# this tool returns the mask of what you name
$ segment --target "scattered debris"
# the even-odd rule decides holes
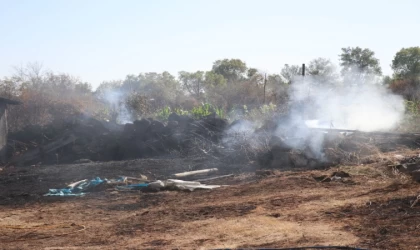
[[[86,192],[95,190],[98,186],[105,184],[108,182],[113,183],[122,183],[125,181],[124,178],[109,181],[106,179],[102,179],[98,177],[94,178],[96,179],[90,180],[90,181],[86,179],[72,183],[67,186],[67,188],[57,189],[49,189],[49,192],[43,196],[66,196],[64,197],[73,196],[84,196]]]
[[[174,174],[173,176],[178,178],[183,177],[185,177],[195,175],[200,175],[207,174],[215,172],[219,171],[218,170],[217,168],[213,168],[211,169],[207,169],[192,171],[180,173]]]
[[[82,180],[69,184],[66,188],[60,189],[49,189],[49,192],[43,196],[84,196],[86,192],[93,191],[97,191],[99,186],[104,186],[108,184],[125,184],[127,185],[118,185],[114,188],[119,191],[136,190],[151,190],[155,191],[164,190],[184,190],[193,191],[197,189],[212,189],[217,188],[222,186],[218,185],[209,185],[203,184],[197,181],[188,181],[173,179],[169,179],[164,181],[156,180],[158,181],[149,182],[141,178],[125,177],[121,177],[117,179],[112,179],[110,180],[97,177],[90,181],[86,179]],[[138,181],[144,180],[140,183],[128,184],[128,179],[134,179]]]

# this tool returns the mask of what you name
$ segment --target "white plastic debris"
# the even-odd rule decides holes
[[[197,189],[212,189],[222,187],[219,185],[211,185],[201,184],[200,182],[192,181],[186,181],[174,179],[167,179],[169,180],[161,181],[160,180],[153,182],[149,183],[149,188],[156,190],[158,190],[162,188],[171,188],[181,190],[186,190],[193,191]]]
[[[193,191],[196,189],[211,189],[218,188],[221,186],[219,185],[211,185],[201,184],[200,182],[188,181],[179,180],[173,179],[169,179],[164,182],[165,183],[165,187],[173,187],[182,190],[188,190]]]
[[[161,188],[165,187],[165,183],[159,180],[149,183],[149,188],[156,190],[160,189]]]

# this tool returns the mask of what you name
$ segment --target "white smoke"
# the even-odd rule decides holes
[[[294,104],[301,103],[302,109],[292,109],[293,115],[301,117],[306,120],[314,120],[318,121],[318,126],[323,127],[330,126],[330,128],[350,129],[364,131],[368,132],[373,131],[388,131],[393,129],[398,126],[403,117],[405,109],[403,98],[390,92],[385,86],[375,83],[365,83],[360,85],[356,84],[350,85],[324,86],[318,83],[314,78],[309,77],[301,78],[292,85],[289,93],[291,100]],[[312,121],[313,126],[316,121]]]
[[[124,102],[125,98],[125,94],[121,91],[115,89],[109,88],[110,89],[105,89],[101,95],[104,100],[109,104],[112,110],[112,112],[115,112],[116,118],[116,122],[120,124],[123,124],[131,122],[132,120],[131,114],[129,112]]]
[[[289,91],[289,95],[291,102],[290,112],[285,120],[280,121],[276,133],[279,137],[284,138],[284,142],[290,146],[297,149],[309,148],[316,155],[318,159],[323,159],[323,146],[325,133],[311,130],[311,128],[323,128],[357,130],[366,132],[377,131],[389,131],[397,127],[403,117],[405,109],[403,98],[390,92],[386,87],[374,81],[375,77],[365,77],[363,84],[348,84],[338,83],[334,86],[330,85],[326,86],[315,78],[310,77],[298,77],[291,85]],[[373,79],[368,83],[366,79]]]

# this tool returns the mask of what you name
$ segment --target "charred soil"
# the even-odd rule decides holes
[[[86,178],[145,175],[150,179],[166,178],[170,173],[192,170],[194,162],[183,159],[146,159],[127,161],[14,168],[6,168],[0,172],[0,240],[2,249],[164,249],[185,248],[192,249],[258,247],[288,247],[325,245],[356,246],[371,249],[415,249],[419,247],[420,225],[420,202],[414,204],[420,187],[408,177],[390,168],[388,158],[396,153],[392,152],[381,156],[371,164],[335,167],[325,170],[291,171],[273,171],[262,175],[245,166],[219,166],[223,173],[236,173],[234,177],[213,183],[230,185],[212,190],[198,190],[193,192],[167,191],[147,193],[139,191],[118,191],[112,188],[90,193],[83,197],[43,197],[49,188],[60,188],[71,182]],[[405,155],[419,155],[416,151],[406,151]]]

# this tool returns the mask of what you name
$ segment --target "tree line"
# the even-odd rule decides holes
[[[23,105],[12,107],[9,116],[11,128],[18,130],[29,124],[41,126],[54,121],[63,121],[76,114],[86,114],[99,119],[105,119],[116,122],[122,122],[147,116],[152,116],[164,109],[190,110],[204,103],[208,103],[228,113],[246,105],[247,109],[257,109],[264,105],[273,105],[278,109],[285,109],[288,102],[288,89],[302,72],[302,65],[285,65],[276,74],[268,74],[248,65],[240,59],[222,59],[214,62],[210,70],[192,72],[180,71],[176,77],[168,72],[157,73],[153,72],[128,75],[123,80],[103,82],[93,91],[91,85],[68,74],[59,74],[43,70],[42,64],[30,62],[28,65],[16,67],[13,75],[0,80],[0,96],[21,100]],[[420,47],[403,48],[396,53],[391,64],[393,75],[383,76],[379,61],[371,49],[357,47],[342,48],[339,57],[339,66],[334,65],[328,58],[316,58],[307,64],[306,73],[317,84],[332,88],[342,85],[375,84],[384,84],[392,91],[403,96],[409,101],[417,103],[420,99],[419,85],[420,81]]]

